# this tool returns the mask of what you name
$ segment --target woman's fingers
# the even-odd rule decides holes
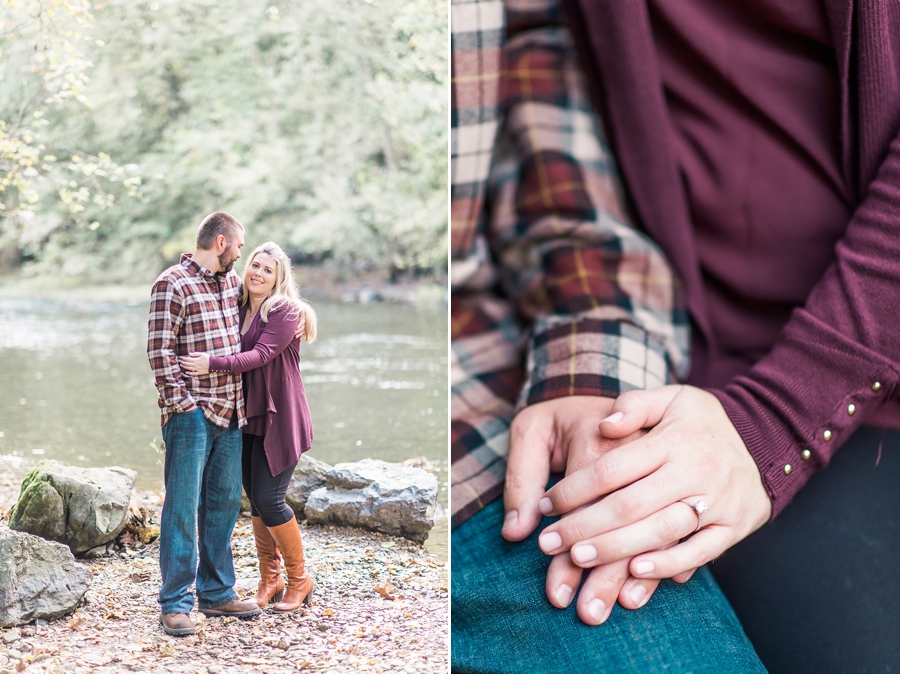
[[[649,451],[642,454],[645,464],[637,463],[640,468],[635,470],[637,476],[650,475],[611,493],[600,501],[570,513],[565,517],[549,526],[542,532],[538,542],[543,552],[553,554],[568,550],[575,544],[633,524],[652,515],[678,501],[682,493],[682,487],[668,476],[669,472],[665,470],[657,470],[656,461],[651,461]],[[553,490],[577,475],[573,474],[555,485]],[[655,523],[666,525],[669,520],[661,520]],[[621,448],[618,452],[626,452],[628,448]],[[681,508],[690,513],[690,508]],[[582,470],[591,470],[589,466]]]
[[[610,415],[600,421],[599,426],[601,432],[605,437],[614,438],[623,437],[641,428],[648,428],[658,425],[663,418],[668,407],[675,399],[684,387],[680,386],[666,386],[656,389],[626,392],[617,398]]]
[[[687,573],[692,574],[694,570],[718,557],[735,542],[732,531],[727,527],[712,525],[702,529],[685,541],[669,549],[647,553],[633,558],[629,566],[631,574],[638,578],[671,578]]]
[[[544,515],[551,515],[566,513],[635,482],[659,469],[665,461],[665,453],[657,451],[651,435],[626,444],[600,456],[576,471],[569,474],[545,493],[539,501],[539,508]]]
[[[627,560],[648,550],[657,550],[674,544],[694,531],[697,523],[696,515],[690,509],[678,504],[673,504],[633,524],[586,540],[582,540],[573,545],[569,552],[574,564],[587,568],[610,563],[623,559]]]

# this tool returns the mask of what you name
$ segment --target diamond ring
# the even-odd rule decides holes
[[[707,503],[701,499],[694,501],[685,498],[678,501],[684,503],[692,508],[698,517],[698,523],[696,529],[691,533],[696,533],[702,527],[703,515],[708,509]]]

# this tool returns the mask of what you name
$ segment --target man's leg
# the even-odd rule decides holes
[[[166,493],[160,523],[160,564],[162,583],[158,599],[163,613],[189,613],[194,605],[194,597],[188,588],[194,583],[197,565],[197,515],[204,469],[210,447],[209,424],[199,408],[191,412],[173,415],[162,430],[165,445],[164,481]]]
[[[229,428],[216,428],[214,438],[203,476],[198,527],[200,559],[197,575],[197,593],[200,608],[217,607],[237,598],[234,589],[235,579],[231,543],[231,536],[240,510],[241,494],[241,474],[242,435],[234,417]]]
[[[765,672],[728,603],[705,567],[683,586],[664,580],[646,606],[630,612],[616,605],[607,623],[591,627],[579,621],[573,604],[564,611],[549,605],[544,592],[544,580],[550,559],[538,550],[537,535],[551,521],[545,518],[539,530],[520,543],[509,543],[499,535],[504,515],[502,501],[495,501],[455,530],[452,536],[452,618],[451,635],[452,671],[462,673],[484,672],[518,674],[525,672],[570,674],[574,672],[652,674],[658,672],[690,672],[694,674],[750,673]]]

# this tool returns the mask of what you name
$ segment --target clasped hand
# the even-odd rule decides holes
[[[664,577],[685,583],[696,570],[763,525],[771,515],[771,503],[754,460],[716,397],[700,389],[686,386],[667,386],[656,390],[628,392],[616,399],[578,396],[562,398],[530,406],[515,417],[510,430],[510,449],[504,498],[507,514],[502,534],[509,540],[522,540],[534,530],[542,515],[563,515],[540,534],[539,545],[544,552],[553,556],[546,580],[547,597],[553,605],[564,609],[570,602],[585,570],[590,570],[577,602],[578,615],[587,624],[599,624],[607,619],[615,601],[632,610],[645,604]],[[707,503],[702,529],[694,535],[699,515],[680,499]],[[545,492],[549,471],[565,472],[565,478]]]

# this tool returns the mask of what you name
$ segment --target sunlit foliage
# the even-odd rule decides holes
[[[446,266],[447,92],[447,0],[291,0],[277,3],[230,0],[55,2],[48,0],[21,0],[5,4],[0,82],[0,119],[4,123],[0,159],[6,188],[0,250],[17,251],[27,273],[62,273],[115,280],[150,277],[191,247],[196,224],[205,213],[222,208],[234,214],[248,227],[248,245],[271,237],[300,259],[331,259],[347,267],[441,272]],[[18,116],[25,88],[42,91],[40,107]],[[27,61],[26,54],[39,43],[52,66]],[[13,9],[31,22],[11,33]],[[6,170],[14,151],[6,138],[17,138],[14,170]]]

